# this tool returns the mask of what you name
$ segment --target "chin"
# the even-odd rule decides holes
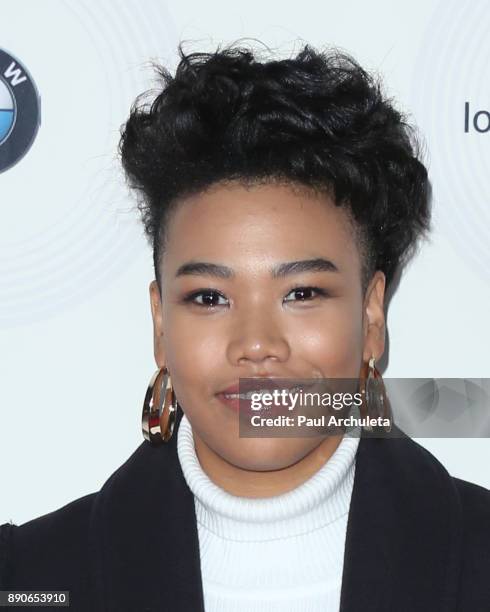
[[[270,471],[283,469],[295,464],[306,456],[318,443],[311,440],[309,444],[307,439],[303,438],[241,438],[238,444],[228,453],[222,455],[225,460],[241,469],[253,471]]]

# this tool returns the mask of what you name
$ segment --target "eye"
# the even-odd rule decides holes
[[[191,303],[201,307],[208,308],[214,308],[217,306],[227,305],[227,301],[222,294],[212,289],[201,289],[203,290],[196,291],[184,297],[183,301],[187,303]],[[219,298],[225,299],[225,304],[216,303]],[[202,301],[198,301],[198,298],[202,298]]]
[[[315,295],[311,296],[316,293],[320,297],[327,297],[327,292],[323,289],[318,287],[308,286],[299,286],[294,288],[286,295],[294,294],[295,296],[299,296],[299,298],[291,300],[285,299],[286,302],[293,301],[297,301],[301,302],[310,301],[316,297]]]

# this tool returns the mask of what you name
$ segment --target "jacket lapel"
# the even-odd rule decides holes
[[[377,438],[365,433],[359,443],[353,491],[347,528],[340,612],[393,612],[448,612],[456,610],[461,543],[461,507],[453,480],[442,465],[424,449],[398,429],[394,428],[392,434],[384,438]]]
[[[395,427],[391,436],[376,438],[364,432],[359,444],[351,505],[349,512],[346,538],[340,612],[414,612],[453,612],[456,608],[461,542],[461,508],[453,481],[445,469],[433,456]],[[135,610],[142,612],[204,612],[204,605],[198,535],[193,496],[184,479],[176,449],[177,431],[183,414],[179,408],[174,434],[168,443],[155,448],[144,441],[122,466],[109,478],[95,498],[91,519],[90,541],[91,555],[94,561],[95,609],[100,612]]]
[[[198,536],[193,496],[185,481],[178,458],[176,446],[177,430],[182,414],[179,408],[174,434],[168,443],[155,447],[144,441],[133,454],[109,479],[96,496],[91,517],[91,551],[94,562],[95,600],[96,610],[102,612],[119,612],[127,610],[143,612],[161,612],[168,610],[175,612],[204,612]]]

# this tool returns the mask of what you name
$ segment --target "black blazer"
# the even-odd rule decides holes
[[[182,415],[179,408],[174,434],[168,443],[156,448],[144,441],[97,493],[89,494],[47,514],[20,525],[4,524],[0,529],[0,585],[5,590],[70,590],[71,612],[200,612],[204,610],[197,527],[192,494],[181,471],[176,445],[177,431]],[[341,612],[490,612],[490,490],[451,476],[435,457],[412,439],[397,430],[402,437],[377,438],[363,432],[359,445],[352,498],[348,518],[341,596]]]

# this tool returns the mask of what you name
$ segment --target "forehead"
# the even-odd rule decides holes
[[[178,265],[184,260],[207,258],[230,264],[234,260],[237,268],[254,267],[257,259],[286,260],[308,256],[328,256],[341,264],[358,267],[358,255],[354,229],[348,214],[343,208],[337,207],[328,195],[316,193],[309,189],[294,185],[271,183],[247,186],[237,181],[224,184],[216,184],[205,191],[181,200],[168,222],[165,259],[169,265]]]

